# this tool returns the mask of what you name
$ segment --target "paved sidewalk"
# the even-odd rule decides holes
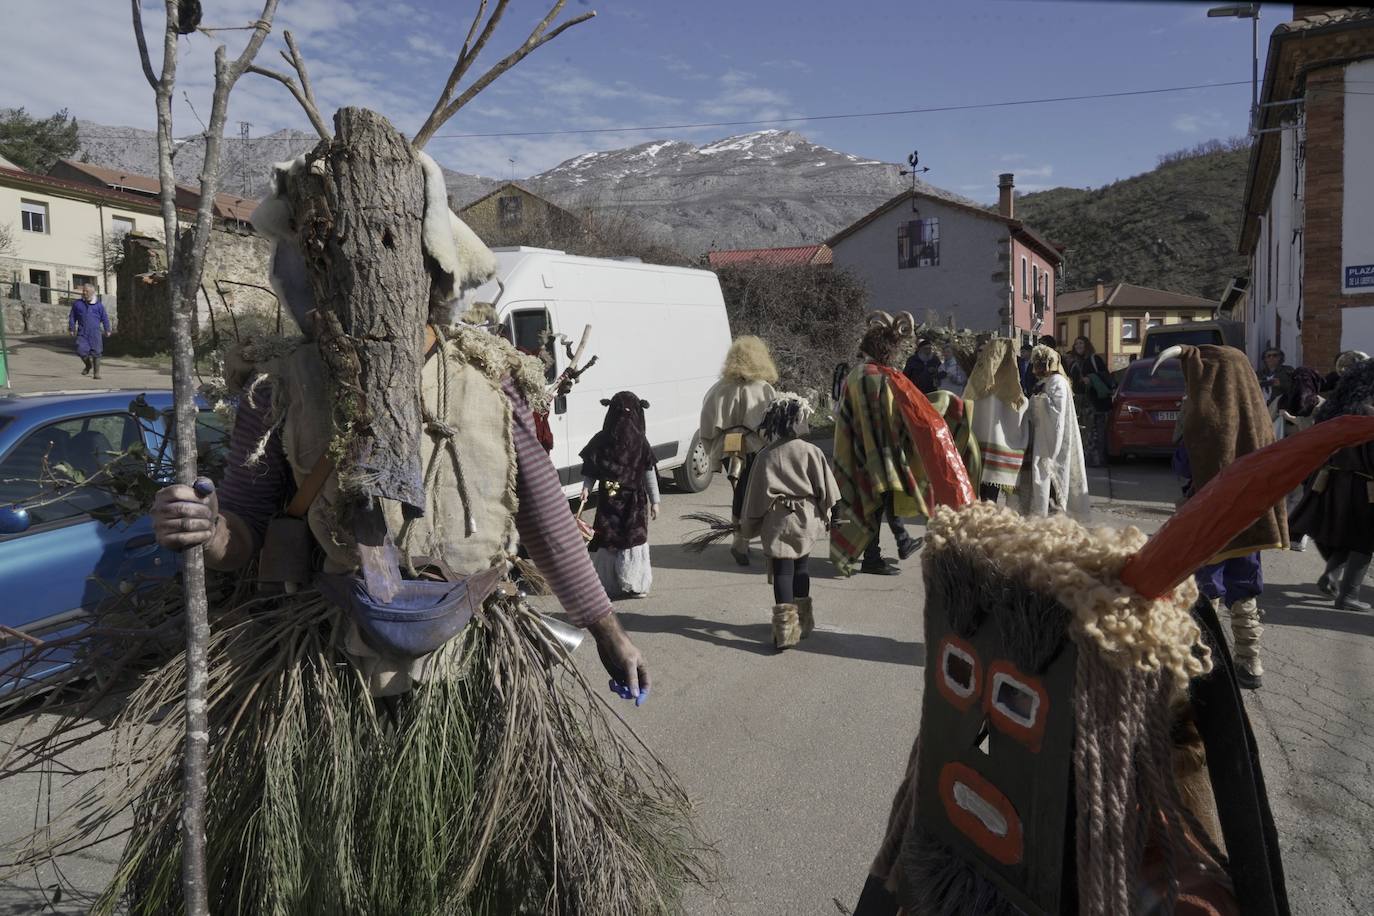
[[[127,388],[168,389],[172,387],[170,363],[163,368],[153,368],[132,360],[102,357],[101,368],[102,378],[98,380],[81,375],[82,365],[69,338],[53,337],[9,336],[7,351],[11,389],[0,388],[0,394],[8,390],[22,394],[61,391],[83,391]]]

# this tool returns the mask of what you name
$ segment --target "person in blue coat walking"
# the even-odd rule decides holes
[[[85,283],[81,289],[82,297],[73,302],[69,318],[69,331],[76,339],[76,352],[83,362],[82,375],[92,375],[95,379],[100,379],[100,359],[103,352],[103,338],[110,334],[111,327],[108,315],[93,286]]]

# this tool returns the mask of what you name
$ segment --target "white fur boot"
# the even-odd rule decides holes
[[[1241,686],[1251,690],[1260,687],[1263,670],[1259,653],[1260,640],[1263,632],[1259,608],[1255,598],[1248,598],[1232,604],[1230,609],[1232,630],[1234,641],[1234,654],[1237,670],[1237,679]]]

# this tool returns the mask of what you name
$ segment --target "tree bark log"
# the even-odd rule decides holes
[[[335,116],[335,138],[321,142],[307,158],[307,166],[289,188],[290,201],[319,312],[318,341],[331,376],[333,423],[339,483],[354,509],[376,508],[376,499],[393,499],[423,513],[424,501],[419,449],[422,432],[420,382],[424,325],[427,319],[430,283],[422,245],[424,182],[418,159],[409,142],[384,117],[365,109],[343,108]]]

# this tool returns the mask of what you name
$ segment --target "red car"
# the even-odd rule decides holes
[[[1128,366],[1115,393],[1108,423],[1107,444],[1109,458],[1140,455],[1168,455],[1174,451],[1174,433],[1185,385],[1181,363],[1175,359],[1166,360],[1155,374],[1150,374],[1155,359],[1138,359]]]

